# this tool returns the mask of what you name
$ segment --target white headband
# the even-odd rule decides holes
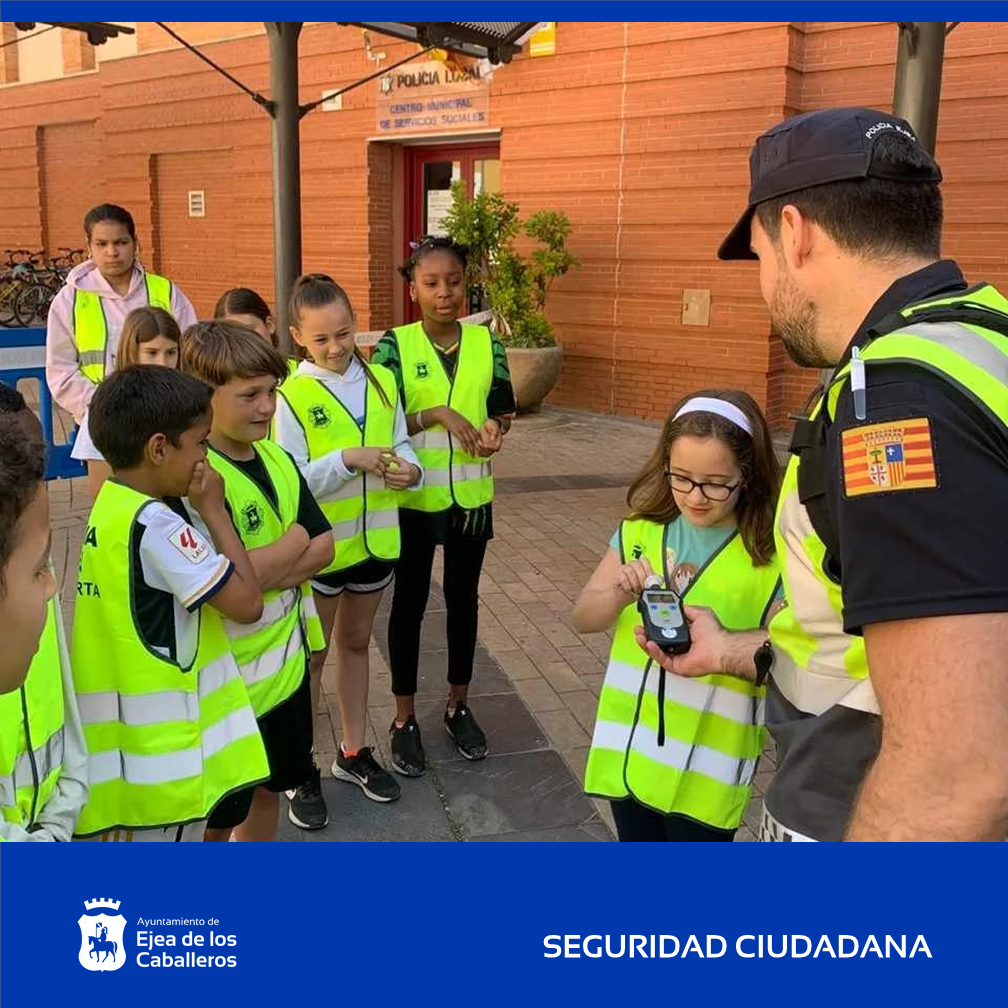
[[[733,423],[751,436],[753,435],[751,423],[743,411],[733,404],[724,400],[705,397],[696,397],[690,399],[678,410],[673,419],[677,419],[686,414],[697,412],[704,412],[713,413],[722,417]]]

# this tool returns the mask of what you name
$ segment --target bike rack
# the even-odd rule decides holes
[[[46,480],[67,479],[86,475],[86,464],[70,457],[77,430],[76,425],[72,428],[65,444],[56,444],[54,440],[54,405],[45,375],[45,355],[46,329],[39,327],[26,328],[0,328],[0,381],[13,387],[21,380],[35,381],[38,386],[37,404],[47,447]]]

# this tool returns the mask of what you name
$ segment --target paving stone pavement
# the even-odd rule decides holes
[[[356,787],[333,780],[328,771],[336,753],[339,715],[332,660],[324,671],[320,708],[316,713],[316,749],[331,820],[327,829],[308,834],[283,821],[280,839],[297,842],[384,840],[505,842],[613,840],[611,814],[606,803],[583,796],[581,782],[611,634],[577,634],[570,625],[570,610],[623,514],[626,485],[654,447],[658,425],[546,406],[540,413],[517,419],[495,464],[494,539],[489,547],[481,584],[479,643],[471,704],[489,737],[491,756],[473,764],[459,757],[440,723],[445,696],[444,601],[435,585],[422,634],[418,716],[430,765],[423,779],[400,779],[404,797],[388,806],[368,801]],[[53,560],[62,578],[63,607],[69,629],[76,590],[73,577],[91,498],[84,479],[50,483],[53,522]],[[394,711],[386,655],[388,597],[384,600],[371,649],[369,741],[388,766],[387,730]],[[753,797],[737,841],[754,841],[761,796],[773,771],[773,754],[768,749],[757,773]]]

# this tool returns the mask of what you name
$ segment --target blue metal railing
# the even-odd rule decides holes
[[[0,328],[0,381],[14,387],[21,380],[37,382],[37,401],[39,414],[48,448],[46,480],[71,478],[86,475],[86,465],[70,457],[77,427],[72,428],[66,444],[56,444],[54,437],[54,405],[45,375],[45,352],[46,328]]]

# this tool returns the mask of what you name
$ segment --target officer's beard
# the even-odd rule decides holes
[[[813,302],[802,295],[786,272],[782,270],[779,274],[769,307],[773,329],[779,335],[791,359],[801,367],[816,368],[831,367],[834,362],[826,358],[819,344],[818,333],[818,311]]]

